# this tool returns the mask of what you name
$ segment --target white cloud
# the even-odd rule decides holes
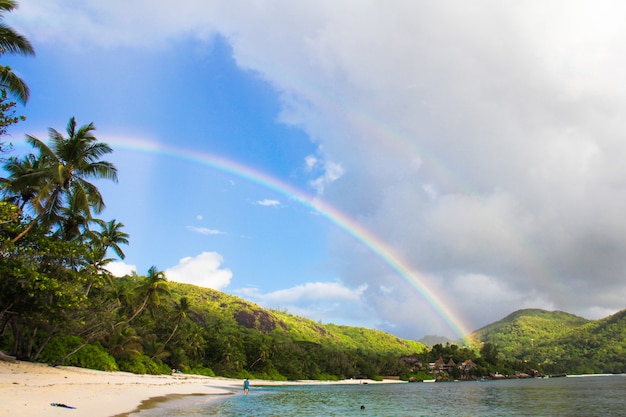
[[[266,294],[262,297],[267,301],[292,303],[298,301],[306,300],[315,301],[339,300],[344,301],[358,301],[367,287],[365,284],[355,289],[348,288],[339,283],[333,282],[313,282],[283,290],[280,290]]]
[[[125,263],[121,261],[115,261],[111,262],[105,266],[105,269],[110,272],[113,276],[118,277],[122,277],[128,275],[132,275],[133,273],[137,273],[137,267],[134,265],[130,265]]]
[[[217,235],[226,234],[225,232],[214,229],[212,229],[201,227],[187,226],[186,228],[191,231],[204,235]]]
[[[257,201],[258,206],[259,205],[269,207],[280,207],[281,205],[280,201],[271,199],[265,199]]]
[[[281,290],[268,293],[263,293],[256,288],[246,288],[235,291],[238,295],[254,301],[267,308],[286,310],[290,313],[315,320],[340,324],[364,325],[374,317],[370,307],[366,301],[365,294],[368,286],[363,284],[356,288],[351,288],[337,282],[312,282]]]
[[[344,175],[344,170],[341,164],[332,162],[324,162],[324,170],[323,174],[314,180],[309,183],[316,191],[319,195],[323,194],[326,187],[334,182],[340,178]]]
[[[168,279],[172,281],[191,284],[214,289],[221,290],[227,287],[230,283],[233,273],[228,269],[220,269],[223,262],[222,256],[214,252],[204,252],[195,257],[186,257],[181,259],[178,265],[169,268],[164,271]]]
[[[305,167],[307,172],[311,172],[317,164],[318,163],[318,159],[314,156],[312,155],[308,155],[305,159]]]

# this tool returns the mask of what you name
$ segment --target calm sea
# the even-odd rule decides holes
[[[626,416],[626,375],[596,376],[476,382],[348,385],[269,387],[253,387],[249,396],[234,395],[215,401],[208,402],[202,397],[191,397],[159,404],[158,408],[131,414],[132,417],[168,417],[191,416],[250,417],[357,416],[361,417],[370,416],[534,416]]]

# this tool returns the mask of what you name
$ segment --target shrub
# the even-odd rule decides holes
[[[204,367],[200,367],[198,368],[194,368],[188,371],[188,373],[198,375],[213,377],[215,376],[215,374],[212,369]]]
[[[41,362],[53,364],[62,358],[73,349],[74,349],[83,343],[82,338],[75,336],[66,336],[64,337],[53,337],[50,341],[44,348],[39,358],[40,363]]]
[[[339,376],[323,373],[321,373],[317,375],[315,379],[322,381],[337,381],[339,380]]]
[[[112,356],[100,345],[87,345],[68,358],[65,364],[68,365],[76,366],[104,371],[117,371],[118,369],[117,364]]]
[[[146,367],[143,361],[143,355],[137,354],[132,354],[124,357],[125,358],[118,359],[118,365],[120,370],[137,374],[146,374]]]
[[[248,378],[249,379],[254,377],[253,374],[252,374],[246,370],[241,370],[236,373],[236,377],[240,379],[244,379]]]
[[[118,367],[113,357],[99,344],[88,344],[67,358],[61,365],[74,366],[105,371],[117,371]],[[70,352],[85,343],[80,337],[74,336],[54,337],[45,347],[40,356],[39,361],[47,363],[55,363]]]

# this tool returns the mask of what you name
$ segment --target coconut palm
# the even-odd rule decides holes
[[[13,157],[8,159],[4,165],[4,170],[9,174],[9,178],[1,178],[0,181],[2,185],[3,191],[7,198],[6,200],[18,206],[20,210],[24,210],[26,204],[30,203],[31,199],[36,195],[45,183],[42,166],[43,160],[32,154],[28,154],[20,159]]]
[[[156,265],[149,268],[147,275],[136,289],[138,294],[142,295],[143,300],[140,306],[130,318],[122,322],[118,323],[115,327],[118,327],[124,324],[128,324],[143,312],[148,306],[157,307],[161,304],[162,298],[169,295],[169,289],[165,273],[157,270]]]
[[[174,308],[175,313],[176,317],[176,323],[172,331],[167,339],[163,344],[152,357],[152,360],[163,351],[174,335],[178,329],[181,322],[187,318],[190,310],[190,305],[187,297],[181,297],[179,303],[175,303]]]
[[[63,207],[69,207],[71,201],[73,210],[77,210],[84,215],[89,212],[87,219],[91,220],[91,213],[99,214],[104,207],[104,201],[97,187],[86,179],[99,179],[103,178],[117,181],[117,169],[112,163],[99,160],[103,156],[112,152],[112,148],[96,139],[92,132],[96,129],[93,123],[78,128],[73,116],[67,126],[67,138],[53,128],[49,130],[50,147],[34,136],[27,135],[27,142],[39,151],[42,160],[40,171],[31,173],[30,178],[41,187],[36,194],[28,201],[36,217],[29,224],[25,229],[11,241],[15,242],[20,239],[37,224],[49,227],[63,218]],[[9,182],[14,178],[10,177]]]
[[[80,197],[76,194],[70,194],[68,197],[68,205],[63,207],[59,211],[59,218],[54,222],[58,224],[58,228],[54,234],[66,241],[71,241],[76,240],[83,242],[86,235],[90,232],[89,225],[93,221],[89,208],[83,205]]]
[[[111,280],[112,274],[106,269],[106,265],[115,259],[106,257],[108,248],[112,248],[119,258],[124,259],[125,255],[120,246],[122,244],[129,244],[128,239],[129,235],[121,230],[125,224],[118,222],[114,219],[108,222],[100,219],[94,219],[93,221],[101,226],[101,231],[88,231],[89,245],[88,260],[93,278],[90,280],[86,290],[86,295],[88,295],[92,285],[96,281],[101,278],[108,280],[114,290],[115,288]]]
[[[26,56],[35,54],[34,49],[27,39],[3,22],[5,13],[13,11],[17,7],[17,3],[13,0],[0,0],[0,57],[8,53]],[[25,82],[13,72],[9,66],[0,65],[0,88],[4,89],[16,97],[21,103],[27,103],[29,96],[29,89]]]
[[[101,244],[105,249],[111,248],[120,259],[124,259],[125,255],[120,246],[120,244],[129,244],[129,234],[122,231],[124,224],[113,219],[108,222],[104,222],[103,220],[98,219],[94,221],[101,226],[102,230],[94,232],[95,235]]]

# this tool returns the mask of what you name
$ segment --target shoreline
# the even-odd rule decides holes
[[[129,417],[137,415],[146,410],[159,409],[159,408],[166,409],[170,406],[172,402],[179,401],[187,401],[194,397],[198,397],[199,402],[201,398],[203,403],[207,403],[221,399],[231,394],[169,394],[164,396],[153,397],[143,400],[134,410],[115,415],[110,417]]]
[[[142,409],[158,407],[160,403],[185,396],[200,395],[211,401],[221,398],[225,395],[242,395],[243,383],[240,379],[183,374],[163,375],[139,375],[126,372],[107,372],[68,366],[53,367],[46,364],[16,361],[12,362],[0,361],[0,390],[2,397],[0,404],[0,416],[27,417],[37,415],[83,417],[125,417]],[[251,380],[251,386],[323,385],[367,383],[371,384],[406,383],[402,381],[390,380],[286,381]],[[52,403],[74,407],[73,409],[51,406]]]

